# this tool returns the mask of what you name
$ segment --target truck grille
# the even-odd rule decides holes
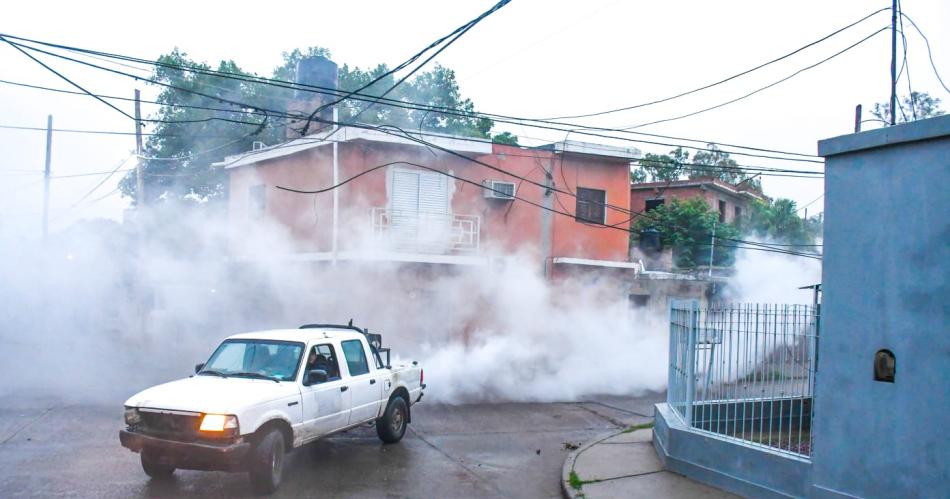
[[[140,410],[141,421],[130,430],[160,438],[188,442],[198,440],[201,415],[189,415],[153,412]]]

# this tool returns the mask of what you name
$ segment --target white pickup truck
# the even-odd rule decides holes
[[[235,471],[248,471],[252,487],[260,493],[272,493],[280,484],[285,453],[319,438],[366,424],[374,424],[381,441],[393,444],[401,439],[411,418],[410,406],[422,399],[424,386],[423,370],[417,364],[390,366],[388,349],[381,348],[381,336],[350,325],[312,325],[293,329],[239,334],[226,338],[205,363],[196,365],[194,376],[149,388],[129,398],[125,404],[125,429],[120,431],[120,443],[140,455],[143,469],[151,478],[168,478],[177,469]]]

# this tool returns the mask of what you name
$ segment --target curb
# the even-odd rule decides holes
[[[561,483],[562,495],[568,499],[575,499],[584,497],[582,490],[574,489],[570,484],[570,473],[574,470],[574,465],[577,459],[583,452],[605,440],[624,432],[627,428],[622,428],[613,431],[610,433],[591,440],[583,444],[569,454],[562,466],[562,476]]]

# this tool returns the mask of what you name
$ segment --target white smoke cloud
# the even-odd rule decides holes
[[[195,363],[204,361],[222,338],[234,333],[271,328],[291,328],[311,322],[344,323],[350,319],[382,335],[399,359],[419,360],[426,370],[427,400],[453,403],[496,400],[533,401],[574,400],[596,394],[631,394],[666,388],[669,325],[665,313],[632,311],[619,285],[614,293],[608,284],[567,280],[552,282],[542,276],[535,256],[508,255],[485,266],[438,267],[373,260],[341,262],[335,266],[285,258],[296,251],[290,237],[275,225],[259,224],[247,232],[231,235],[226,215],[177,210],[169,205],[148,222],[149,244],[140,249],[135,228],[111,222],[85,222],[52,236],[48,242],[0,242],[0,362],[6,374],[0,379],[0,395],[12,393],[48,394],[66,400],[117,400],[153,384],[188,375]],[[820,268],[809,260],[758,252],[739,255],[733,300],[810,303],[810,293],[795,288],[819,281]],[[229,242],[235,235],[242,243],[238,258],[230,258]],[[372,256],[376,239],[367,233],[364,248]],[[361,220],[341,220],[341,224],[367,225]]]

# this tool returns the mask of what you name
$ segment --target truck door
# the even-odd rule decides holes
[[[304,365],[301,390],[304,440],[312,439],[342,428],[348,424],[351,393],[345,387],[336,350],[331,343],[314,345],[309,352]],[[316,369],[323,370],[328,374],[328,381],[307,385],[307,371]]]
[[[349,374],[346,384],[351,395],[351,408],[349,423],[351,425],[375,419],[378,415],[382,393],[382,384],[379,379],[380,372],[370,366],[366,347],[363,341],[357,340],[342,341],[341,345]]]

